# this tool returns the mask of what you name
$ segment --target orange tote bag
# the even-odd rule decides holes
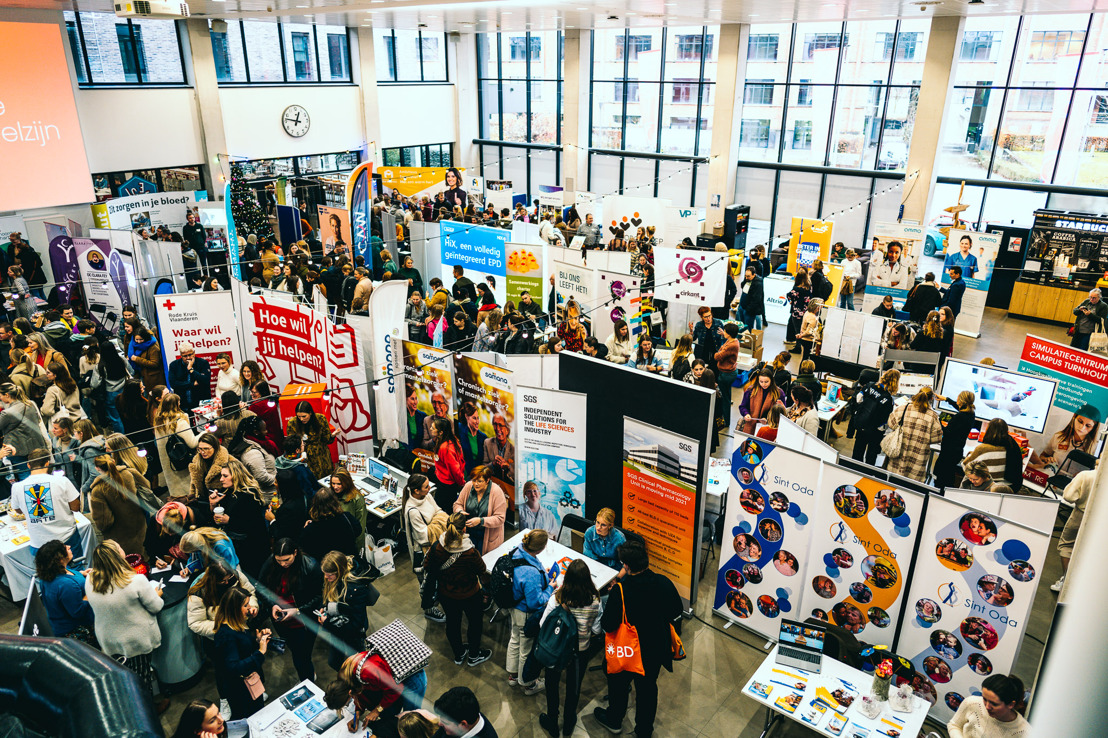
[[[641,675],[645,675],[640,650],[640,642],[636,628],[629,623],[626,616],[626,608],[623,596],[622,584],[616,584],[619,588],[622,610],[622,621],[619,628],[613,633],[607,633],[605,637],[606,662],[608,674],[623,672],[629,672]]]

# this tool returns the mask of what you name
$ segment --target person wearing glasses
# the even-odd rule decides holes
[[[485,440],[482,464],[493,468],[493,476],[509,484],[514,484],[514,445],[508,437],[510,432],[510,426],[507,419],[503,414],[497,413],[493,418],[494,438]]]
[[[183,406],[187,409],[195,408],[203,401],[211,399],[211,372],[209,363],[203,358],[197,357],[193,345],[187,341],[178,345],[179,358],[170,363],[169,372],[169,381],[172,393],[180,397]]]

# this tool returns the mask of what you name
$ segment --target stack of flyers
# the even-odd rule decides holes
[[[840,735],[846,723],[846,719],[841,715],[836,713],[837,714],[833,714],[827,726],[827,730],[833,735]]]
[[[869,729],[852,722],[850,726],[849,738],[868,738],[870,731]]]
[[[821,701],[833,710],[843,715],[858,697],[858,691],[850,684],[840,679],[830,679],[817,687],[815,695],[816,699]]]
[[[803,699],[802,693],[791,691],[778,697],[775,703],[776,707],[790,714],[794,713],[797,708],[801,703]]]
[[[773,688],[772,685],[761,682],[754,681],[749,685],[748,689],[752,694],[762,699],[767,699]]]
[[[886,717],[882,717],[881,721],[882,725],[878,728],[878,732],[888,738],[900,738],[903,731],[903,721],[890,715]]]
[[[801,716],[803,721],[814,726],[818,724],[826,712],[827,708],[822,702],[815,700],[810,703]]]

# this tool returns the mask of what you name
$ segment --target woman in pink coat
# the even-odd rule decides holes
[[[474,546],[483,554],[494,550],[504,542],[504,525],[508,504],[506,495],[501,487],[491,481],[491,469],[483,465],[474,468],[469,482],[464,485],[453,507],[453,512],[467,512],[466,530]]]

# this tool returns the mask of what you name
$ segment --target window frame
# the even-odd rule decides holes
[[[439,143],[408,146],[389,147],[381,150],[383,166],[413,166],[436,167],[454,167],[454,142]],[[402,163],[403,152],[409,149],[419,149],[419,163]],[[431,148],[437,149],[440,157],[440,164],[431,163]],[[390,160],[395,156],[395,163]]]
[[[319,25],[310,23],[312,31],[308,42],[309,64],[314,79],[290,79],[288,60],[293,56],[292,37],[305,31],[290,31],[287,35],[282,21],[276,22],[278,44],[280,48],[282,80],[253,80],[251,74],[250,54],[245,27],[246,23],[268,23],[254,19],[234,19],[237,25],[243,56],[245,80],[218,80],[219,57],[214,61],[217,68],[217,83],[219,87],[333,85],[331,86],[354,85],[351,55],[350,27],[345,29],[345,59],[344,70],[346,79],[322,80]],[[327,29],[324,33],[325,46],[329,57],[331,52],[330,38],[340,35]],[[228,37],[226,52],[229,58],[232,46],[229,35],[233,32],[229,24],[227,31],[219,32]],[[209,38],[213,46],[213,56],[217,56],[214,46],[216,33],[209,22]],[[334,70],[329,58],[328,67],[334,77]],[[298,26],[308,24],[294,23]],[[289,40],[286,45],[286,34]],[[232,69],[229,62],[228,70]],[[328,25],[328,29],[335,27]]]
[[[63,15],[63,20],[67,37],[66,41],[72,53],[74,39],[70,32],[70,23],[74,24],[80,55],[74,57],[73,61],[78,82],[78,88],[118,88],[141,87],[151,88],[166,87],[192,87],[186,67],[181,28],[177,21],[172,21],[178,52],[178,60],[181,76],[181,82],[149,81],[143,78],[150,75],[146,57],[139,58],[139,53],[146,47],[140,37],[143,26],[136,26],[133,18],[121,18],[108,12],[84,10],[69,10],[73,15],[72,22]],[[93,80],[85,33],[81,18],[82,13],[94,13],[113,16],[116,29],[116,44],[119,39],[119,30],[125,23],[127,27],[131,54],[130,62],[135,70],[136,81],[109,82]],[[125,75],[127,65],[124,59],[123,49],[119,48]],[[134,33],[137,27],[140,34]],[[86,81],[80,81],[83,75]]]
[[[390,28],[380,40],[391,40],[388,50],[388,55],[393,79],[382,79],[378,71],[376,83],[387,85],[436,84],[450,84],[449,46],[445,32],[428,34],[428,39],[435,38],[440,40],[440,49],[443,56],[443,63],[444,75],[443,79],[428,79],[424,57],[424,33],[422,29],[417,30],[416,45],[419,57],[420,79],[399,79],[399,73],[400,67],[398,63],[397,50],[396,29]],[[376,36],[374,40],[375,45],[377,40]]]

